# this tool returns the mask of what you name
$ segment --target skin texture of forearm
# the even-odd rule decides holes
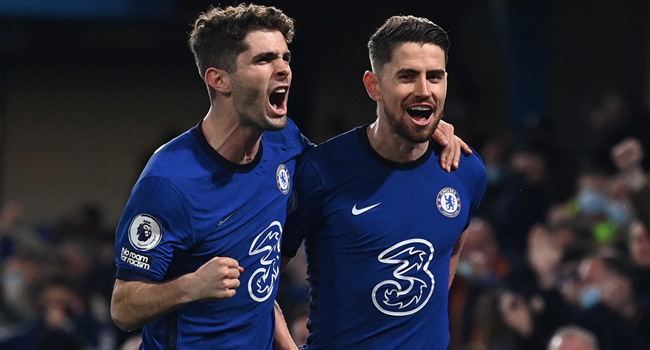
[[[461,251],[464,243],[467,231],[464,231],[459,238],[455,244],[454,244],[451,256],[449,270],[449,282],[448,287],[450,288],[452,284],[457,268]]]
[[[183,276],[175,280],[159,284],[153,284],[135,281],[130,281],[116,280],[111,303],[111,316],[118,327],[127,331],[139,328],[149,323],[191,301],[191,299],[186,291],[187,284]]]
[[[451,256],[450,264],[449,279],[449,283],[448,287],[450,288],[452,284],[455,275],[459,260],[459,254],[456,254]]]
[[[282,312],[276,301],[275,304],[275,308],[274,308],[276,324],[274,344],[274,350],[296,350],[297,347],[292,338]]]

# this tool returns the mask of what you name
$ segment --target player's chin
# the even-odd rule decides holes
[[[436,129],[435,125],[428,125],[425,127],[413,128],[410,133],[410,141],[416,143],[424,143],[429,141],[432,137]]]
[[[285,128],[287,124],[287,119],[286,114],[284,115],[277,115],[267,116],[266,121],[266,126],[264,129],[268,131],[277,131],[281,130]]]

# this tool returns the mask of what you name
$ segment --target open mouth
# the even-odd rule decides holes
[[[285,110],[286,102],[286,97],[288,90],[286,87],[280,87],[272,92],[269,98],[269,102],[272,107],[275,111],[281,112]]]
[[[428,106],[413,106],[415,107],[410,107],[406,110],[413,120],[419,123],[426,123],[429,119],[433,113],[433,111],[432,107]]]

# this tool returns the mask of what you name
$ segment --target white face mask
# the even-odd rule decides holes
[[[456,270],[456,274],[462,277],[470,279],[474,277],[475,277],[475,272],[474,268],[470,262],[464,259],[460,259]]]
[[[579,297],[580,304],[583,309],[588,309],[594,306],[601,301],[601,291],[597,286],[593,285],[589,285],[581,290]]]
[[[9,269],[4,271],[1,277],[0,283],[1,283],[2,292],[5,293],[5,297],[9,300],[16,300],[22,297],[25,287],[25,281],[24,274],[22,271],[14,269]]]
[[[577,197],[577,202],[579,207],[582,212],[589,214],[593,214],[604,213],[608,202],[608,198],[604,194],[599,191],[592,189],[584,189],[580,191]]]

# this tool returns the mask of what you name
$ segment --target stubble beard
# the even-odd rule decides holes
[[[233,77],[231,91],[234,101],[234,106],[241,125],[245,127],[253,128],[262,131],[278,131],[283,129],[286,125],[286,118],[282,118],[282,122],[278,125],[271,122],[270,118],[266,114],[265,108],[266,100],[266,95],[264,91],[260,91],[260,89],[242,84],[238,79]]]
[[[432,137],[442,117],[442,110],[438,111],[429,118],[436,118],[432,123],[419,132],[415,133],[408,129],[405,122],[397,117],[384,106],[384,113],[393,132],[407,141],[413,143],[424,143],[429,141]]]

